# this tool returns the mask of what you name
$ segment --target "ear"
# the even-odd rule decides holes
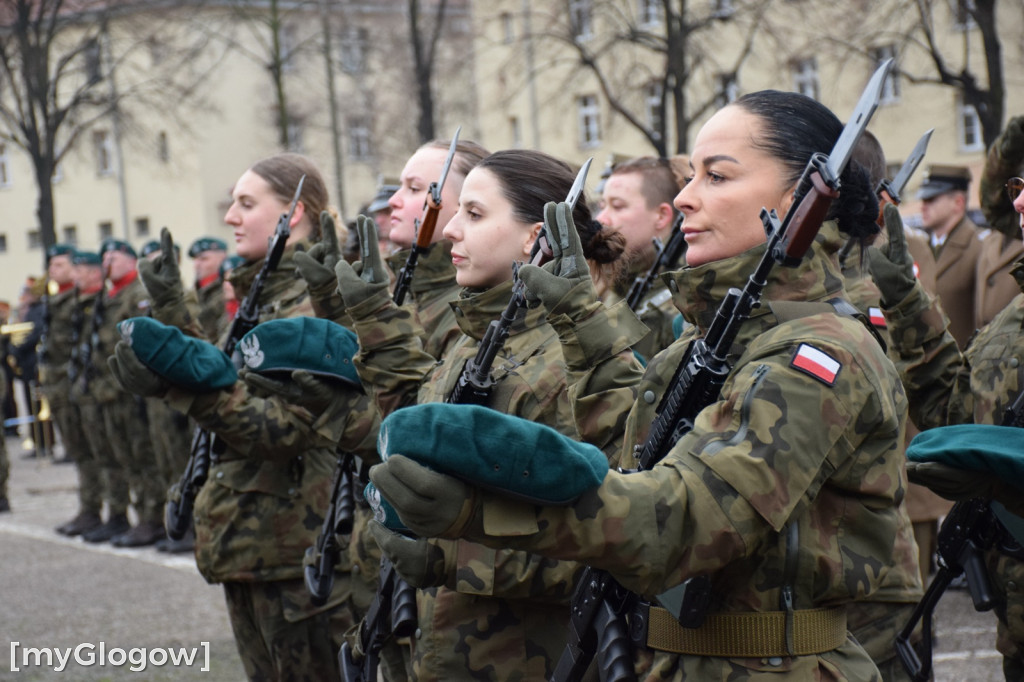
[[[290,230],[300,223],[305,215],[305,208],[304,203],[300,199],[296,204],[296,206],[290,222],[289,226]]]
[[[533,245],[539,237],[543,228],[543,221],[537,222],[532,225],[523,246],[523,254],[528,257],[530,255]]]
[[[656,209],[657,216],[656,231],[661,232],[671,227],[674,222],[675,214],[675,210],[671,204],[667,202],[662,202]]]

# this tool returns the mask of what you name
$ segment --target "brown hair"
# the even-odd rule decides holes
[[[337,211],[328,205],[329,198],[326,184],[320,172],[312,160],[303,155],[294,153],[281,153],[263,159],[255,163],[250,170],[265,180],[280,200],[290,204],[301,177],[306,176],[299,199],[305,207],[305,213],[309,216],[311,227],[311,239],[320,239],[320,213],[326,209],[336,216]]]
[[[491,153],[478,143],[466,140],[460,140],[456,145],[456,149],[451,168],[451,172],[455,172],[463,178],[481,161]],[[436,139],[422,145],[419,149],[430,148],[440,148],[447,152],[451,145],[451,140]]]
[[[611,176],[622,175],[628,173],[637,173],[642,175],[641,192],[645,199],[648,209],[652,209],[663,203],[667,203],[671,205],[675,197],[679,192],[681,185],[672,161],[668,159],[651,156],[643,156],[630,159],[615,166],[611,172]]]

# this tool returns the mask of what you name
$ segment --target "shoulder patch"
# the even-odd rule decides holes
[[[827,385],[833,386],[842,367],[841,363],[831,356],[823,351],[806,343],[801,343],[797,349],[790,364],[793,367],[821,381]]]
[[[868,307],[868,317],[872,325],[881,328],[886,328],[887,324],[884,316],[880,308],[876,307]]]

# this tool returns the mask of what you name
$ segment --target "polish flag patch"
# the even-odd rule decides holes
[[[885,318],[880,308],[874,307],[868,307],[868,315],[870,323],[875,326],[881,328],[886,328],[887,326]]]
[[[836,379],[841,368],[841,363],[831,356],[817,348],[803,342],[798,348],[791,362],[791,366],[806,373],[831,386],[835,384]]]
[[[920,268],[916,260],[913,263],[912,270],[915,277],[915,278],[919,278],[920,276]]]

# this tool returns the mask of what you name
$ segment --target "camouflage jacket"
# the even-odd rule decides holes
[[[125,397],[126,395],[112,375],[107,363],[121,337],[117,325],[124,320],[147,315],[150,308],[149,296],[136,272],[129,274],[130,282],[111,295],[111,287],[104,291],[103,296],[102,322],[98,328],[93,328],[91,319],[87,324],[90,328],[90,335],[84,338],[91,341],[92,347],[89,367],[83,367],[83,372],[90,373],[89,392],[98,403],[105,404]],[[100,302],[95,302],[93,307],[93,311]]]
[[[72,322],[73,314],[76,304],[76,293],[73,287],[67,291],[49,296],[48,303],[49,325],[40,350],[39,382],[42,390],[52,407],[60,407],[66,405],[70,398],[70,387],[68,379],[68,364],[72,355],[72,345],[74,336]]]
[[[174,408],[193,417],[198,424],[216,435],[215,457],[207,481],[196,497],[194,511],[197,568],[209,582],[282,580],[302,577],[303,552],[316,541],[329,501],[338,445],[373,451],[379,425],[365,395],[351,390],[319,416],[278,396],[257,394],[241,380],[228,389],[206,393],[192,393],[176,387],[169,390],[165,399]],[[293,259],[294,247],[288,247],[275,271],[270,274],[260,297],[260,321],[308,315],[311,309],[303,280],[297,277]],[[243,298],[262,262],[244,264],[231,273],[231,282]],[[344,561],[337,570],[349,570]]]
[[[674,304],[671,293],[663,274],[656,278],[635,311],[638,317],[650,330],[646,336],[634,345],[633,349],[646,361],[670,345],[674,341],[673,322],[679,313]],[[625,298],[635,278],[631,277],[621,285],[614,288],[605,299],[605,303],[610,306]],[[645,276],[648,267],[632,272],[634,276]]]
[[[447,585],[416,592],[420,631],[413,643],[413,662],[417,680],[503,679],[546,680],[565,644],[568,625],[568,604],[580,567],[572,562],[557,562],[525,552],[492,549],[464,540],[438,540],[446,553]],[[412,384],[411,377],[418,377],[415,403],[443,402],[453,390],[467,361],[474,357],[490,322],[499,317],[511,298],[511,281],[483,292],[463,291],[458,300],[450,304],[462,334],[438,362],[420,350],[418,339],[403,332],[412,321],[406,319],[387,331],[388,321],[356,322],[360,335],[390,339],[390,349],[377,344],[371,352],[360,356],[359,369],[384,382]],[[570,407],[564,393],[566,379],[560,346],[552,328],[543,322],[543,309],[522,309],[491,369],[495,385],[487,405],[496,410],[523,417],[575,436]],[[411,351],[401,351],[402,346],[411,346]]]
[[[197,284],[195,292],[199,307],[198,316],[198,322],[204,331],[206,338],[213,339],[219,338],[226,331],[227,321],[222,279],[218,278],[212,282],[202,287]]]
[[[426,332],[423,343],[424,351],[435,357],[442,357],[450,345],[461,335],[449,302],[458,298],[461,288],[456,281],[456,271],[451,262],[451,243],[444,240],[433,245],[427,253],[420,255],[410,287],[410,297],[420,325]],[[387,263],[397,275],[408,258],[409,250],[403,250],[388,257]]]
[[[837,268],[817,241],[810,257],[795,269],[773,268],[760,307],[741,325],[731,355],[734,363],[718,399],[698,413],[694,426],[652,470],[630,474],[611,471],[601,486],[566,507],[517,506],[517,513],[496,509],[485,499],[465,536],[493,545],[534,551],[553,558],[575,559],[609,571],[627,588],[650,598],[696,575],[709,575],[714,595],[711,612],[778,611],[785,582],[792,584],[796,610],[841,605],[860,598],[881,601],[901,598],[905,576],[893,570],[893,548],[909,520],[901,503],[907,483],[901,447],[907,404],[895,369],[862,323],[819,305],[807,308],[807,314],[780,322],[768,302],[800,301],[821,302],[843,292]],[[661,396],[690,340],[706,330],[728,288],[742,285],[765,249],[763,245],[735,257],[674,273],[669,282],[678,306],[694,328],[653,360],[635,389],[638,399],[627,417],[622,459],[629,462],[633,445],[643,442]],[[637,666],[650,679],[750,679],[759,671],[790,672],[793,679],[808,679],[828,668],[835,679],[868,679],[878,674],[862,649],[850,639],[837,650],[817,655],[775,659],[727,659],[642,651]],[[797,369],[810,348],[824,354],[835,373]],[[795,576],[788,582],[783,576],[788,555],[786,538],[795,524],[798,537]],[[491,525],[497,513],[503,518],[501,533]]]

